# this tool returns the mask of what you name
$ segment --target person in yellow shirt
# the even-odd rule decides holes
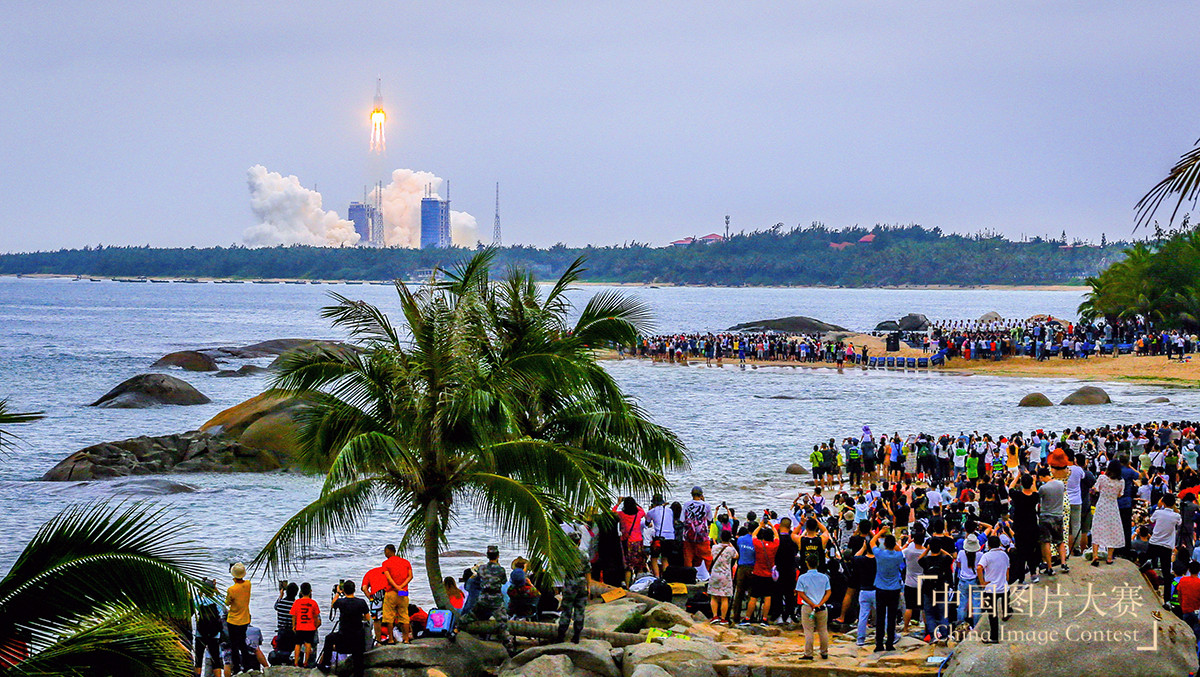
[[[247,629],[251,621],[249,608],[251,593],[251,582],[245,579],[246,571],[245,565],[239,562],[232,565],[229,571],[234,582],[227,590],[226,600],[227,614],[227,623],[229,631],[229,645],[232,656],[233,675],[246,670],[257,669],[258,665],[254,655],[248,650],[246,641]]]

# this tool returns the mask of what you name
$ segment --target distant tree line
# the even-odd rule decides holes
[[[618,246],[573,248],[560,244],[547,248],[509,246],[497,251],[496,267],[520,266],[544,278],[560,275],[578,256],[585,256],[587,269],[581,276],[588,281],[672,284],[882,286],[892,285],[1079,284],[1122,258],[1129,243],[1104,240],[1102,246],[1040,238],[1017,242],[989,232],[972,235],[949,234],[917,225],[883,225],[832,229],[818,223],[786,230],[781,223],[766,230],[736,234],[724,241],[659,248],[636,242]],[[0,254],[0,274],[50,274],[119,277],[179,277],[344,279],[385,280],[408,277],[433,267],[451,265],[467,259],[474,251],[466,248],[423,250],[399,248],[328,248],[297,246],[266,248],[228,247],[172,249],[100,246],[45,252]],[[874,235],[872,243],[858,242],[866,235]]]

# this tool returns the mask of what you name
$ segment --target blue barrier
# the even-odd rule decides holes
[[[910,358],[905,359],[905,364],[906,368],[912,369],[916,369],[917,363],[916,358]]]
[[[917,358],[917,368],[928,368],[930,362],[929,358],[921,357],[923,358]]]
[[[894,368],[896,365],[896,358],[890,356],[886,358],[886,366],[889,368]]]

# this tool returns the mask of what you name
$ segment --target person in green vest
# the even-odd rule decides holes
[[[814,485],[817,487],[824,487],[824,481],[825,467],[824,456],[819,445],[814,445],[812,453],[810,455],[810,466],[814,479]]]
[[[978,454],[973,453],[967,457],[965,462],[966,464],[965,469],[968,480],[976,480],[979,476],[979,467],[981,460]]]

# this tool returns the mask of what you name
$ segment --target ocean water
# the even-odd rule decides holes
[[[223,573],[231,561],[248,561],[286,519],[318,495],[319,479],[288,472],[237,475],[195,474],[89,483],[44,483],[37,478],[69,453],[98,442],[192,430],[220,411],[261,392],[267,377],[217,378],[210,374],[174,372],[214,400],[208,405],[130,410],[95,409],[86,406],[123,380],[144,371],[162,354],[181,349],[244,344],[280,337],[343,338],[317,315],[331,290],[396,310],[395,291],[387,286],[151,284],[0,278],[0,397],[9,397],[16,410],[45,410],[47,419],[17,429],[21,442],[0,461],[0,569],[5,572],[41,523],[70,503],[110,499],[152,500],[190,525],[190,536],[208,548],[214,573]],[[776,367],[756,369],[686,367],[625,360],[605,365],[659,422],[678,432],[692,454],[691,468],[670,477],[681,500],[694,483],[705,487],[709,501],[726,501],[740,511],[786,508],[801,486],[783,471],[790,462],[805,461],[813,443],[857,433],[865,423],[877,432],[1012,431],[1195,416],[1200,391],[1122,383],[1105,384],[1115,403],[1101,407],[1021,409],[1014,406],[1023,394],[1040,390],[1056,401],[1079,385],[1068,380],[1003,378],[965,375]],[[720,330],[739,322],[788,315],[806,315],[861,330],[914,311],[936,318],[976,318],[992,309],[1009,318],[1041,313],[1072,317],[1083,293],[1054,291],[663,288],[623,288],[653,306],[659,330]],[[358,579],[381,559],[382,545],[398,538],[394,517],[381,507],[357,532],[314,547],[290,578],[311,581],[318,591],[328,590],[339,578]],[[478,551],[495,542],[515,557],[514,547],[466,512],[450,534],[450,548]],[[252,604],[256,619],[269,626],[275,583],[259,580]],[[470,557],[443,560],[444,572],[456,574],[475,561]],[[419,572],[413,598],[424,606],[431,597]],[[603,287],[587,286],[572,293],[579,305]],[[1145,400],[1163,394],[1173,403],[1149,406]],[[420,571],[421,552],[408,553]]]

